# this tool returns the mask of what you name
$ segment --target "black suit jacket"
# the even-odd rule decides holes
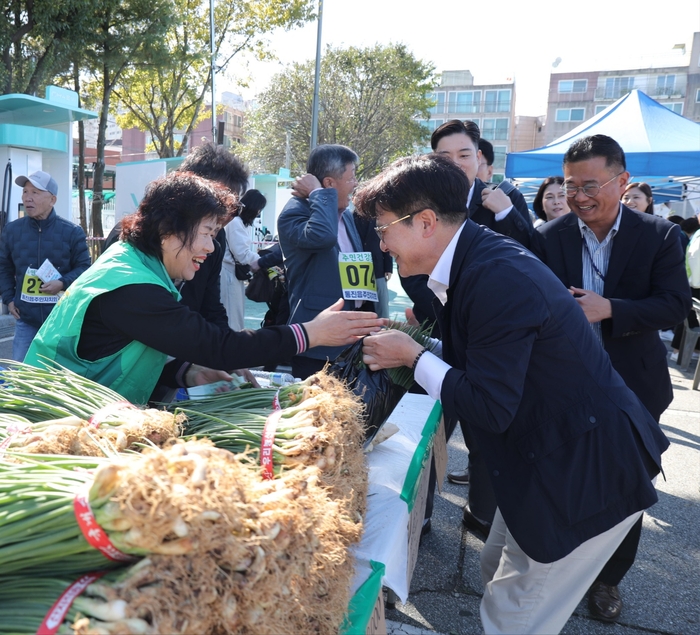
[[[451,267],[447,301],[441,316],[443,331],[443,357],[451,366],[442,383],[441,400],[447,418],[466,422],[474,434],[489,471],[499,509],[518,545],[537,562],[550,562],[562,558],[586,540],[609,529],[628,516],[655,503],[657,496],[649,478],[659,472],[661,454],[669,444],[655,421],[615,371],[576,302],[548,268],[517,243],[467,221],[460,236]]]
[[[658,334],[659,330],[669,328],[683,321],[690,309],[691,299],[678,226],[653,215],[641,214],[622,206],[619,232],[614,238],[608,270],[605,279],[603,295],[611,301],[613,317],[602,322],[603,343],[614,367],[657,420],[674,398],[666,359],[667,351]],[[567,288],[573,286],[581,288],[583,283],[582,239],[576,214],[570,213],[538,227],[532,249],[552,270]]]

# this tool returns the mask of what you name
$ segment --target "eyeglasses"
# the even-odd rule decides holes
[[[600,185],[593,183],[580,187],[576,187],[570,184],[566,184],[561,187],[561,189],[565,194],[567,198],[572,198],[576,196],[579,190],[583,191],[584,195],[590,198],[597,196],[600,190],[625,172],[624,170],[617,174],[604,184]]]
[[[389,227],[393,225],[409,218],[418,213],[424,211],[422,208],[421,210],[417,210],[391,222],[381,226],[375,227],[374,229],[381,242],[384,238],[384,233]]]

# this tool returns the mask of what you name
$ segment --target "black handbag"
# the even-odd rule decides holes
[[[262,302],[269,303],[273,298],[275,287],[275,281],[270,278],[270,270],[266,269],[260,269],[254,273],[245,290],[245,294],[248,299],[255,302]]]
[[[245,265],[238,262],[234,260],[235,266],[235,275],[238,280],[246,281],[251,279],[252,274],[251,273],[250,265]]]

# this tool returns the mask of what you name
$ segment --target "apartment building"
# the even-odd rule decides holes
[[[512,142],[514,135],[515,113],[515,86],[513,82],[480,85],[474,84],[474,78],[470,70],[456,70],[442,72],[440,85],[430,95],[435,103],[430,112],[430,118],[422,123],[432,132],[449,119],[471,120],[479,125],[483,137],[490,141],[494,147],[495,158],[494,181],[501,181],[504,177],[506,153],[512,150]]]
[[[689,56],[685,54],[685,45],[679,45],[679,64],[674,66],[662,66],[651,68],[560,73],[551,73],[544,143],[549,143],[600,112],[633,89],[638,89],[676,113],[694,121],[700,122],[700,32],[694,33]]]

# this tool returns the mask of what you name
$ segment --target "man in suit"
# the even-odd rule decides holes
[[[297,178],[292,187],[294,197],[287,203],[278,220],[279,241],[283,253],[287,279],[290,310],[289,322],[308,321],[342,297],[346,298],[345,309],[359,309],[363,301],[348,299],[355,294],[339,260],[341,254],[363,252],[362,244],[353,221],[353,215],[348,209],[352,193],[357,185],[355,173],[359,160],[355,152],[343,145],[327,144],[318,146],[310,153],[307,164],[307,174]],[[343,348],[319,347],[292,358],[292,372],[295,377],[305,378],[322,369],[327,361],[334,361]]]
[[[469,218],[475,222],[511,238],[528,248],[534,231],[527,206],[521,193],[512,186],[507,192],[499,187],[493,188],[477,177],[481,163],[489,163],[483,152],[489,153],[489,148],[482,144],[479,127],[471,121],[450,120],[435,130],[430,138],[433,151],[449,158],[461,168],[471,184],[467,201]],[[489,477],[476,440],[472,436],[468,422],[461,422],[462,433],[469,452],[469,466],[463,470],[449,473],[447,478],[454,483],[469,483],[468,501],[463,511],[463,524],[482,538],[487,537],[496,509],[496,501],[489,483]],[[491,147],[490,158],[493,163],[493,151]]]
[[[364,361],[373,369],[406,366],[414,369],[416,381],[434,398],[441,400],[447,421],[466,421],[481,448],[499,507],[480,559],[485,588],[480,611],[485,633],[559,633],[603,565],[644,510],[658,500],[652,481],[657,474],[668,442],[651,416],[614,370],[574,299],[545,265],[518,244],[464,219],[463,202],[470,186],[466,177],[452,162],[434,154],[401,159],[364,185],[354,197],[359,213],[376,218],[383,248],[391,253],[402,275],[429,274],[429,283],[441,305],[442,359],[427,351],[406,334],[391,328],[364,340]]]
[[[615,140],[604,135],[594,135],[575,141],[564,155],[564,188],[572,212],[541,226],[536,233],[532,248],[571,292],[592,328],[593,333],[608,353],[613,366],[657,422],[674,397],[666,359],[667,351],[657,332],[682,321],[689,311],[691,303],[679,227],[657,216],[634,212],[619,202],[629,178],[623,150]],[[617,586],[634,562],[642,524],[641,517],[620,547],[598,576],[589,595],[589,609],[594,617],[606,621],[615,621],[620,615],[622,601]]]

